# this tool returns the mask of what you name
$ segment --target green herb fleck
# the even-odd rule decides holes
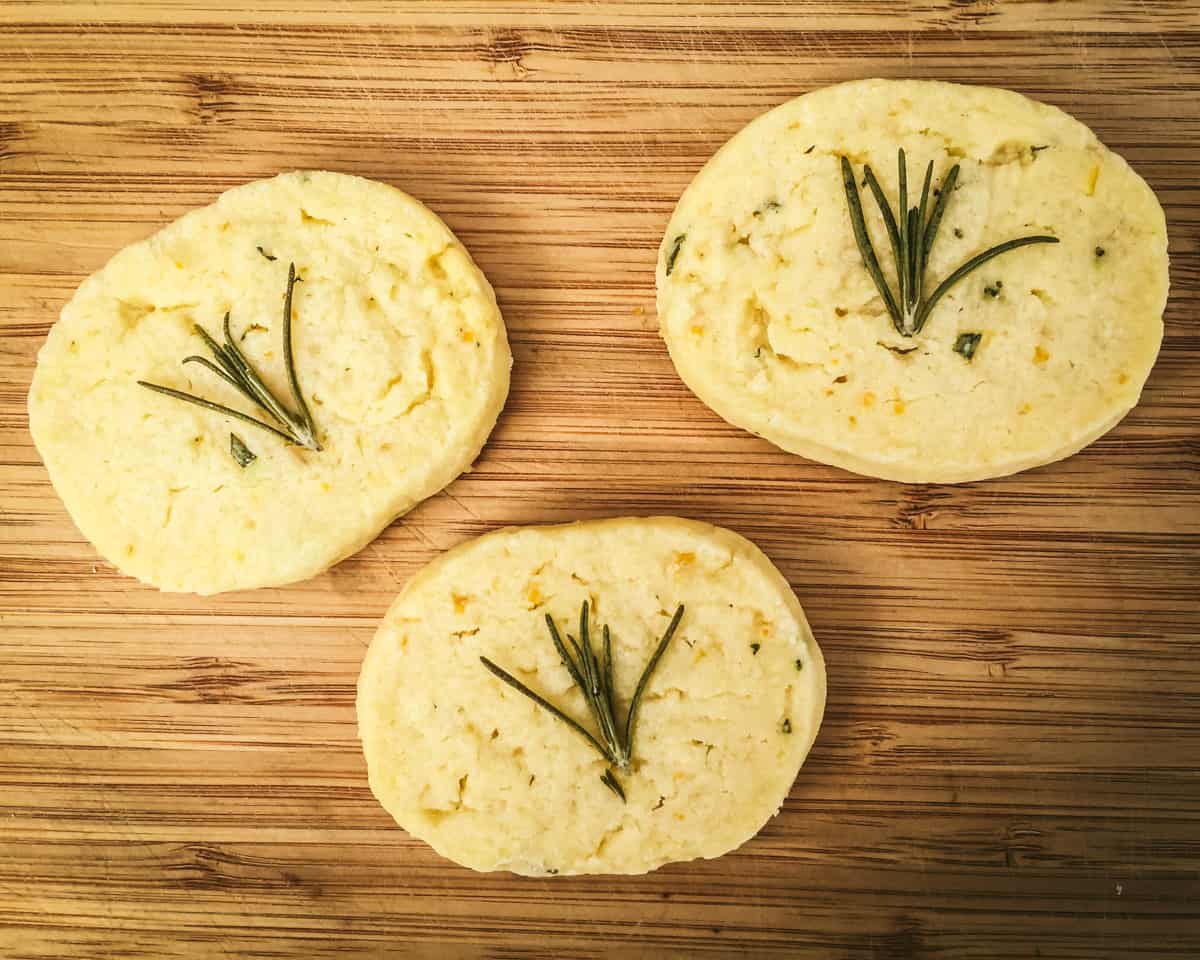
[[[954,236],[959,239],[962,239],[964,236],[964,234],[960,227],[955,227],[953,231]]]
[[[907,166],[904,150],[898,150],[898,210],[893,210],[870,166],[864,166],[864,183],[870,190],[882,216],[894,258],[899,287],[895,293],[889,285],[876,254],[865,219],[856,178],[849,160],[843,155],[840,160],[848,211],[855,239],[864,267],[873,281],[896,330],[903,336],[910,337],[920,333],[934,307],[945,293],[959,281],[991,259],[1025,245],[1060,242],[1053,236],[1025,236],[998,244],[968,259],[946,277],[929,295],[925,295],[925,273],[938,230],[958,177],[960,165],[956,164],[948,171],[939,188],[932,190],[933,161],[927,165],[918,205],[909,206]]]
[[[970,363],[982,338],[982,334],[974,332],[960,333],[953,346],[953,350]]]
[[[1048,148],[1049,145],[1039,145],[1035,146],[1031,146],[1030,150],[1032,155],[1034,159],[1037,159],[1037,155],[1042,151]]]
[[[991,285],[986,285],[983,291],[985,295],[993,299],[995,299],[999,297],[1003,285],[1002,281],[997,280]]]
[[[1095,246],[1094,253],[1097,258],[1101,258],[1105,256],[1106,252],[1105,248],[1101,246]]]
[[[805,155],[811,154],[815,148],[815,143],[808,148],[804,151]]]
[[[757,642],[750,643],[750,646],[752,651],[752,655],[757,655],[761,648],[761,644]]]
[[[784,734],[792,734],[792,727],[789,718],[784,718],[781,729]]]
[[[273,262],[277,260],[277,257],[273,255],[267,253],[262,246],[257,246],[256,248],[259,253],[267,260]]]
[[[250,465],[253,461],[257,459],[257,455],[247,447],[239,436],[231,432],[230,435],[230,447],[231,455],[240,467],[244,468]]]
[[[617,716],[611,637],[608,625],[602,627],[602,646],[597,650],[592,646],[588,600],[584,601],[580,613],[579,640],[568,634],[569,652],[550,614],[545,614],[545,621],[556,651],[575,684],[580,689],[600,733],[596,737],[582,725],[486,657],[480,657],[483,666],[496,677],[566,724],[588,742],[605,760],[623,773],[630,772],[638,714],[643,696],[653,673],[677,629],[684,613],[684,605],[679,605],[644,669],[632,696],[623,726],[619,724]],[[610,768],[600,778],[602,783],[625,802],[625,792]]]
[[[686,232],[676,236],[673,241],[667,257],[665,269],[665,275],[670,276],[674,268],[682,246],[686,238]]]
[[[782,204],[776,200],[772,199],[766,201],[759,209],[756,213],[763,212],[774,212],[782,209]]]
[[[795,662],[796,669],[799,671],[803,671],[803,661],[800,659],[796,659]]]

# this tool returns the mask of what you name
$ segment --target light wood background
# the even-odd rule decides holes
[[[0,10],[0,948],[7,958],[428,956],[447,957],[752,956],[998,958],[1197,957],[1200,953],[1200,302],[1200,7],[1195,3],[761,2],[353,3],[311,0],[6,3]],[[961,487],[909,486],[864,479],[787,455],[719,420],[678,381],[655,329],[652,264],[674,199],[713,150],[757,113],[822,83],[874,75],[997,83],[1057,104],[1089,123],[1154,186],[1168,213],[1173,285],[1162,354],[1140,406],[1110,435],[1073,459],[1013,478]],[[26,430],[25,397],[37,348],[73,287],[117,250],[233,185],[291,168],[331,168],[388,181],[424,199],[452,225],[496,286],[516,354],[511,401],[474,471],[391,527],[365,551],[309,583],[204,600],[161,594],[116,574],[77,533],[53,492]],[[785,572],[806,607],[829,664],[829,711],[815,748],[780,816],[742,850],[716,861],[671,866],[646,877],[532,880],[463,871],[396,829],[368,791],[352,705],[359,660],[379,618],[405,578],[448,546],[501,525],[662,511],[709,520],[755,539]]]

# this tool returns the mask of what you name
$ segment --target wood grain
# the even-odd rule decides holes
[[[0,10],[0,954],[11,958],[751,956],[998,958],[1194,957],[1200,954],[1200,238],[1200,9],[1188,2],[729,2],[217,3],[212,0],[50,4],[9,0]],[[711,152],[756,113],[823,83],[872,75],[999,83],[1061,106],[1088,123],[1151,182],[1168,212],[1173,276],[1164,347],[1141,404],[1114,432],[1075,458],[1013,478],[961,487],[905,486],[859,478],[789,456],[719,421],[677,379],[655,329],[652,274],[657,244],[675,198]],[[326,575],[301,585],[202,600],[158,593],[117,575],[79,535],[56,499],[28,435],[24,403],[37,348],[73,287],[118,249],[236,183],[292,168],[331,168],[387,180],[426,200],[458,233],[497,287],[516,355],[511,402],[475,470]],[[756,540],[785,572],[807,609],[830,666],[829,715],[782,814],[742,850],[716,861],[668,867],[644,878],[528,880],[461,871],[396,829],[370,796],[354,730],[353,691],[362,649],[401,582],[446,547],[500,525],[649,512],[673,512],[726,525]]]

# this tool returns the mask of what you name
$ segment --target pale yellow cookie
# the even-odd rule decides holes
[[[607,520],[556,526],[505,529],[461,545],[431,563],[410,581],[390,609],[365,658],[357,692],[359,727],[373,792],[400,825],[457,863],[482,871],[505,870],[523,874],[642,873],[669,862],[721,855],[747,841],[779,810],[816,735],[825,703],[825,665],[795,596],[780,573],[752,543],[729,531],[694,521],[662,517]],[[602,625],[610,626],[618,732],[644,668],[681,605],[677,627],[644,688],[628,771],[608,762],[584,736],[484,666],[485,657],[599,737],[584,700],[551,639],[545,618],[551,616],[566,647],[568,633],[580,639],[580,609],[585,600],[598,650]],[[601,781],[608,773],[625,796]]]
[[[317,574],[365,545],[396,517],[448,484],[476,458],[506,399],[511,359],[505,328],[489,284],[445,224],[421,203],[391,186],[337,173],[303,171],[240,186],[118,254],[79,287],[41,349],[29,399],[31,431],[57,490],[81,531],[121,570],[166,590],[206,594],[297,581]],[[292,307],[296,372],[321,450],[288,443],[265,429],[142,387],[140,379],[216,402],[276,423],[212,371],[182,360],[190,355],[214,356],[195,329],[199,324],[221,343],[223,316],[229,312],[232,337],[274,395],[293,407],[283,355],[283,306],[292,262],[298,275]]]
[[[683,194],[662,241],[657,274],[660,327],[682,379],[722,417],[790,451],[864,474],[911,482],[959,482],[1003,475],[1066,457],[1109,430],[1135,405],[1158,352],[1168,283],[1166,220],[1148,185],[1080,123],[1061,111],[1008,91],[935,82],[870,80],[827,87],[788,102],[750,123],[714,156]],[[906,152],[910,206],[917,206],[926,165],[932,161],[934,190],[956,163],[960,169],[927,263],[924,296],[967,259],[1005,241],[1029,235],[1050,235],[1060,240],[1005,252],[960,281],[931,309],[921,333],[909,337],[896,329],[855,241],[840,160],[847,157],[877,255],[891,290],[898,288],[893,255],[879,208],[864,180],[864,165],[871,165],[893,210],[898,206],[898,149]]]

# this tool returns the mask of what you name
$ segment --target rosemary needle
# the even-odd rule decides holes
[[[303,395],[296,373],[292,342],[292,306],[294,285],[301,280],[296,276],[295,263],[290,263],[284,303],[283,330],[284,362],[295,411],[289,408],[274,395],[237,344],[231,330],[229,311],[225,314],[223,326],[224,344],[220,344],[198,323],[193,328],[215,358],[215,362],[199,355],[189,355],[181,362],[199,364],[218,376],[272,418],[278,427],[236,409],[174,388],[141,380],[137,381],[139,385],[159,393],[238,419],[272,433],[287,442],[315,451],[321,450],[315,423]]]
[[[894,213],[875,174],[869,165],[864,165],[864,180],[878,206],[892,250],[897,276],[897,291],[893,292],[884,275],[866,224],[857,182],[850,162],[844,155],[840,159],[842,176],[853,233],[865,267],[872,279],[898,332],[907,338],[921,332],[932,310],[943,296],[959,281],[991,259],[1026,245],[1059,242],[1057,236],[1031,235],[1000,243],[970,258],[953,271],[926,296],[925,273],[932,248],[960,170],[958,163],[948,171],[940,186],[931,192],[937,198],[930,207],[933,161],[927,165],[918,206],[908,205],[907,164],[904,149],[898,152],[898,177],[899,209]]]
[[[670,276],[674,269],[677,260],[686,237],[686,233],[675,236],[667,256],[665,266],[665,275]]]
[[[569,650],[551,616],[547,613],[545,620],[552,642],[570,676],[583,695],[599,732],[599,737],[486,657],[480,656],[481,663],[495,676],[565,723],[588,742],[604,760],[624,773],[629,773],[634,747],[634,739],[641,702],[652,675],[678,627],[684,612],[684,605],[679,605],[643,671],[632,698],[623,724],[619,723],[616,705],[611,635],[607,624],[602,629],[602,647],[598,652],[592,644],[588,601],[583,602],[580,615],[579,640],[568,634]],[[608,768],[600,781],[624,802],[626,793],[612,770]]]
[[[230,432],[230,449],[231,455],[240,467],[244,468],[250,465],[253,461],[257,459],[257,455],[247,447],[242,439],[237,434]]]

